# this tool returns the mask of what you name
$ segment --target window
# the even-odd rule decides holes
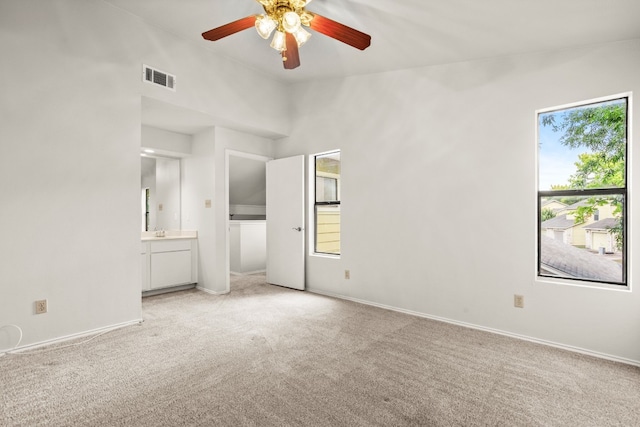
[[[314,156],[315,178],[315,199],[314,203],[315,233],[315,252],[318,253],[340,255],[340,175],[341,171],[340,154],[339,150]]]
[[[627,137],[628,97],[619,97],[565,108],[547,110],[538,113],[538,147],[539,151],[538,196],[538,276],[621,285],[627,285],[627,207],[628,203],[627,180]]]

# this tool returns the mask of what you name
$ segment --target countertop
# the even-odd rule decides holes
[[[154,241],[168,240],[187,239],[197,239],[197,231],[191,230],[164,230],[165,236],[161,237],[156,236],[156,231],[141,232],[141,242]]]

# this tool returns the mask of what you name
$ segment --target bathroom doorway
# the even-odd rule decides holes
[[[227,291],[231,291],[231,275],[242,275],[263,274],[266,270],[266,205],[266,163],[270,157],[227,149],[225,153],[226,196],[226,216],[227,282],[226,287]]]

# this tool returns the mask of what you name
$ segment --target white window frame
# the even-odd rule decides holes
[[[633,170],[632,166],[633,132],[632,126],[633,122],[633,103],[632,92],[625,92],[616,94],[536,110],[534,115],[535,131],[535,211],[535,222],[536,226],[534,250],[534,283],[543,284],[564,285],[576,287],[592,288],[625,292],[631,292],[633,280],[632,250],[633,252],[631,237],[633,232],[632,227],[633,209],[632,174]],[[627,98],[627,114],[626,167],[626,201],[625,243],[626,247],[625,255],[626,271],[625,284],[611,284],[579,279],[570,279],[558,277],[539,276],[539,250],[540,234],[538,205],[540,176],[539,175],[540,160],[539,139],[539,115],[545,113],[615,100],[621,98]]]
[[[339,152],[342,165],[342,151],[339,149],[333,149],[309,155],[308,180],[309,195],[308,200],[308,228],[307,226],[308,236],[307,240],[309,251],[309,255],[322,258],[336,259],[340,259],[341,254],[332,254],[319,252],[315,252],[316,242],[316,220],[315,211],[316,189],[316,172],[315,167],[316,157]],[[338,198],[341,199],[341,187],[338,183]],[[341,252],[342,254],[342,244],[341,246]]]

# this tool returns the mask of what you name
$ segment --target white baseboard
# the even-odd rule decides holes
[[[561,349],[590,356],[630,365],[640,367],[640,361],[625,358],[559,343],[536,338],[501,330],[477,325],[428,314],[377,303],[323,291],[312,289],[307,289],[309,292],[363,304],[419,317],[451,324],[505,336],[531,342]]]
[[[229,291],[225,291],[219,292],[221,291],[215,291],[198,286],[195,288],[197,289],[208,294],[215,295],[223,295],[229,293]]]
[[[65,336],[43,341],[14,348],[2,352],[0,355],[9,354],[16,354],[35,349],[76,339],[107,332],[129,326],[142,324],[143,319],[138,319],[130,321],[99,328]]]

